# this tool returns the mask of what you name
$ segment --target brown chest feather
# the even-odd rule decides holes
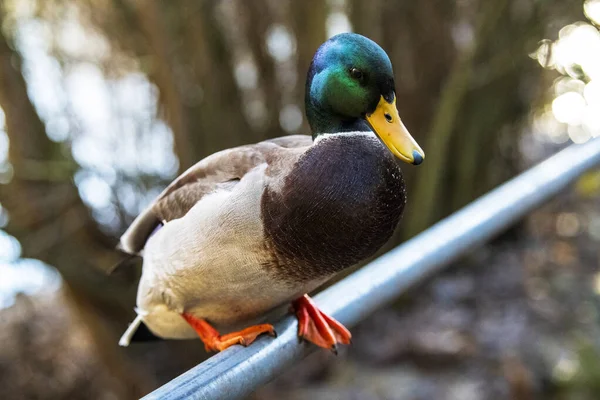
[[[363,135],[327,139],[310,149],[300,160],[286,179],[280,192],[266,188],[261,205],[262,217],[268,246],[274,255],[271,265],[264,266],[278,270],[283,279],[297,282],[325,277],[357,263],[375,253],[391,236],[402,214],[406,200],[404,183],[401,172],[389,151],[376,138]]]

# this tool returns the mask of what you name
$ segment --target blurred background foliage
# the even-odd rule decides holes
[[[125,349],[116,348],[117,339],[132,316],[139,266],[111,277],[104,272],[123,258],[114,249],[119,234],[173,177],[204,157],[218,150],[283,135],[309,132],[303,109],[305,75],[315,50],[328,36],[351,30],[374,39],[389,53],[395,70],[398,109],[406,125],[425,150],[428,160],[419,168],[404,167],[410,200],[402,225],[384,251],[397,245],[570,141],[583,142],[600,133],[600,33],[600,1],[518,0],[423,0],[419,1],[305,0],[204,0],[157,1],[123,0],[1,0],[0,7],[0,229],[0,307],[4,307],[1,328],[6,340],[0,341],[0,391],[15,397],[19,392],[37,398],[135,398],[197,363],[205,355],[199,343],[171,342]],[[600,187],[598,173],[586,176],[578,185],[580,195],[594,198]],[[572,231],[573,217],[568,215],[557,226]],[[600,235],[600,217],[590,222],[590,232]],[[37,293],[34,297],[14,297],[14,292]],[[39,289],[55,296],[41,302]],[[599,371],[598,358],[587,362]],[[8,367],[22,361],[23,369]],[[582,376],[577,382],[595,381]]]

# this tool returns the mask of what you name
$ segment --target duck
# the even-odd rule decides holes
[[[250,345],[260,334],[276,335],[274,327],[264,319],[274,310],[290,305],[297,318],[299,338],[334,352],[339,344],[350,344],[351,333],[338,321],[322,312],[308,295],[341,271],[374,255],[391,237],[402,216],[407,194],[399,162],[418,165],[425,159],[424,152],[410,134],[400,118],[397,108],[392,64],[386,52],[374,41],[356,33],[343,33],[330,38],[317,49],[308,71],[305,89],[305,111],[312,135],[290,135],[220,151],[201,160],[175,179],[133,222],[120,239],[119,247],[123,252],[144,258],[137,294],[136,316],[118,343],[127,347],[142,327],[160,339],[200,338],[207,351],[221,351],[233,345]]]

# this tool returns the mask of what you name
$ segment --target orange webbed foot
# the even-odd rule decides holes
[[[298,329],[298,336],[319,346],[331,350],[337,354],[337,343],[350,344],[351,340],[351,333],[343,325],[333,318],[320,311],[310,297],[306,294],[293,302],[292,305],[298,319],[299,328]]]
[[[184,312],[182,316],[194,329],[198,334],[205,346],[206,351],[221,351],[233,345],[238,344],[245,346],[249,345],[261,334],[266,333],[276,338],[276,333],[272,325],[268,324],[255,325],[244,329],[243,330],[222,335],[204,319],[197,318]]]

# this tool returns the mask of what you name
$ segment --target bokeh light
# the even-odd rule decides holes
[[[579,125],[582,119],[586,104],[585,99],[579,93],[573,92],[569,92],[562,94],[555,98],[552,103],[552,110],[556,119],[560,122],[572,125]]]
[[[584,12],[587,17],[596,24],[600,24],[600,0],[586,0],[584,4]]]
[[[550,129],[547,119],[545,125],[547,131],[546,135],[552,142],[561,142],[566,134],[574,143],[582,143],[592,138],[600,135],[600,33],[596,27],[586,22],[577,22],[563,27],[559,32],[557,41],[553,41],[546,39],[542,41],[538,49],[532,56],[537,59],[542,66],[558,71],[563,76],[555,80],[553,87],[555,96],[552,102],[552,113],[559,129],[566,130],[565,134],[557,134],[556,129]],[[586,14],[593,22],[597,20],[600,1],[588,1],[585,6]],[[534,121],[541,119],[535,116]]]

